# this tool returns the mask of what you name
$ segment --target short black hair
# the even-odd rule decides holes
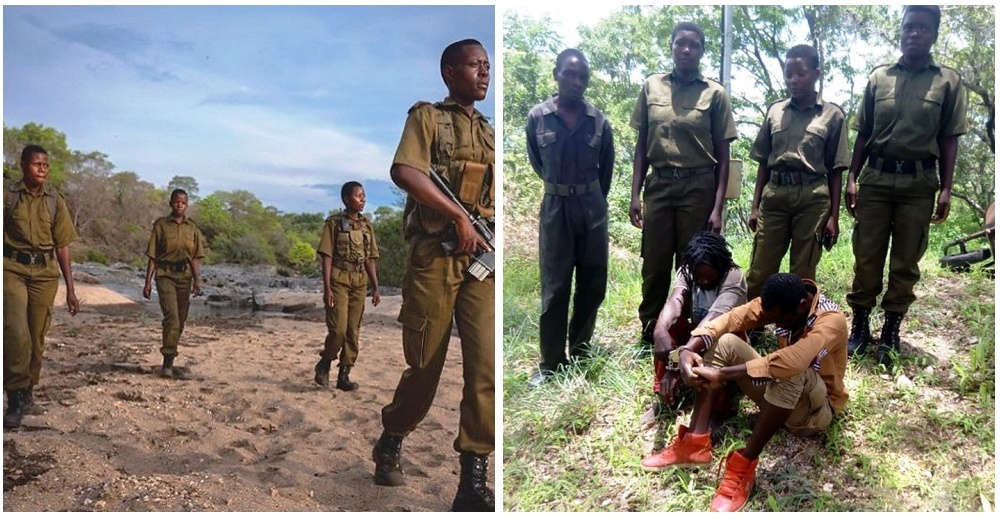
[[[48,152],[40,146],[35,144],[28,144],[22,151],[20,158],[21,163],[25,163],[30,159],[33,154],[40,153],[49,156]]]
[[[707,231],[700,231],[693,236],[683,254],[680,265],[684,277],[689,287],[693,288],[694,271],[698,265],[706,264],[717,270],[720,276],[720,283],[724,281],[729,270],[738,266],[734,262],[728,244],[722,235]]]
[[[807,44],[800,44],[792,47],[786,52],[785,56],[786,60],[796,59],[797,58],[805,60],[812,69],[819,69],[820,65],[818,53],[816,49],[812,46]]]
[[[935,34],[939,31],[941,16],[941,11],[939,6],[935,5],[908,5],[904,7],[903,16],[912,11],[920,11],[928,13],[933,17],[934,22]]]
[[[449,44],[443,51],[440,62],[440,68],[443,70],[445,66],[455,66],[462,55],[462,49],[467,46],[478,46],[486,49],[478,40],[472,39],[465,39]]]
[[[800,277],[791,273],[776,273],[766,280],[761,291],[761,307],[765,312],[777,308],[783,312],[794,312],[800,303],[807,295],[807,288]]]
[[[675,26],[671,34],[671,46],[679,31],[691,31],[696,33],[699,35],[701,44],[703,49],[705,48],[705,36],[701,27],[697,24],[693,22],[681,22]]]
[[[345,200],[353,193],[355,189],[359,188],[363,189],[362,183],[355,181],[349,181],[344,183],[341,190],[341,196],[342,200]]]
[[[558,71],[569,58],[576,57],[589,68],[589,62],[583,53],[577,49],[573,48],[568,48],[559,53],[556,59],[555,68]]]
[[[185,189],[177,188],[172,191],[169,199],[171,203],[173,202],[175,198],[179,195],[184,195],[184,196],[189,198],[188,194]]]

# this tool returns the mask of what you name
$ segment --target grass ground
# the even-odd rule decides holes
[[[995,502],[995,281],[982,273],[956,274],[939,269],[933,244],[921,264],[924,275],[917,287],[918,297],[902,327],[903,356],[898,366],[888,373],[870,358],[850,361],[846,381],[851,400],[824,435],[803,440],[782,431],[770,442],[760,460],[756,486],[745,511],[991,511]],[[598,353],[593,359],[575,365],[538,389],[530,390],[526,383],[537,367],[538,270],[530,221],[505,227],[503,376],[503,505],[507,511],[706,511],[718,483],[717,467],[698,470],[674,469],[656,474],[642,472],[638,462],[689,419],[690,403],[666,414],[659,427],[643,431],[638,420],[652,399],[652,360],[639,356],[639,329],[635,312],[640,299],[640,260],[634,252],[613,250],[607,295],[600,312],[594,340]],[[839,245],[824,256],[817,275],[821,290],[844,307],[853,270],[849,228]],[[715,451],[716,460],[746,441],[758,413],[752,402],[743,398],[738,416],[725,424]],[[735,259],[744,269],[749,265],[750,242],[734,240]]]

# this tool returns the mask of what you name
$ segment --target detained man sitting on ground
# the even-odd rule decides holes
[[[767,279],[759,297],[692,331],[690,341],[675,351],[684,383],[699,388],[689,427],[680,426],[678,435],[664,451],[641,460],[642,469],[649,471],[660,471],[671,466],[687,467],[709,465],[712,460],[709,420],[716,392],[728,381],[736,381],[743,392],[759,406],[760,414],[746,446],[727,454],[725,473],[711,505],[711,511],[737,511],[745,505],[754,484],[758,457],[767,443],[783,426],[795,435],[808,436],[824,431],[849,398],[843,382],[847,361],[846,347],[848,332],[846,320],[838,305],[821,294],[815,283],[787,273],[778,273]],[[772,324],[777,326],[778,349],[763,358],[748,344],[732,333]]]

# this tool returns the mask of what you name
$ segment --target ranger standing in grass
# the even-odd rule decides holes
[[[745,505],[754,484],[758,457],[769,440],[784,426],[795,435],[806,436],[824,431],[849,398],[843,382],[847,361],[847,325],[838,305],[821,294],[813,282],[788,273],[770,276],[763,286],[761,296],[692,331],[690,341],[676,351],[682,377],[686,384],[699,388],[690,424],[679,428],[678,435],[665,450],[642,460],[641,467],[648,471],[660,471],[671,466],[702,466],[711,464],[710,414],[716,394],[727,381],[735,381],[743,392],[760,407],[760,414],[745,447],[727,454],[725,473],[710,506],[712,511],[737,511]],[[747,343],[732,333],[772,324],[777,324],[778,349],[763,358]]]
[[[558,86],[558,94],[535,106],[528,115],[526,128],[529,159],[534,170],[543,181],[544,190],[539,219],[539,255],[541,286],[541,312],[539,320],[539,339],[541,354],[540,370],[529,382],[529,386],[538,387],[553,373],[567,364],[567,323],[570,357],[574,358],[587,355],[599,308],[606,292],[609,242],[607,195],[610,190],[614,164],[614,145],[611,125],[604,115],[583,97],[589,84],[590,68],[585,56],[577,49],[566,49],[557,56],[553,76]],[[568,316],[575,269],[576,273],[572,320]]]
[[[888,287],[881,303],[885,316],[877,353],[878,362],[889,367],[900,346],[899,331],[904,316],[916,298],[913,288],[920,277],[919,262],[927,248],[930,222],[941,223],[948,217],[953,176],[958,147],[958,137],[967,132],[966,99],[960,74],[953,69],[935,64],[930,52],[937,39],[940,22],[940,7],[911,5],[905,8],[900,33],[901,58],[896,64],[879,66],[871,73],[854,123],[858,133],[848,177],[845,199],[847,210],[856,220],[853,238],[855,273],[852,289],[846,297],[854,313],[849,343],[849,354],[863,355],[870,340],[870,314],[883,287],[883,271],[887,254],[889,258]]]
[[[355,391],[360,385],[349,380],[350,372],[357,358],[359,350],[359,331],[364,309],[364,304],[369,278],[372,282],[372,305],[377,307],[380,301],[379,287],[375,260],[380,256],[373,227],[362,213],[365,206],[365,192],[363,186],[354,180],[342,185],[341,196],[346,209],[340,214],[329,217],[326,221],[317,251],[321,260],[324,291],[323,301],[326,315],[327,334],[320,360],[316,365],[314,382],[328,388],[331,362],[339,356],[339,368],[336,388],[345,391]]]
[[[148,257],[143,298],[150,299],[154,275],[160,306],[164,317],[162,323],[163,328],[161,353],[163,357],[161,375],[167,378],[174,377],[173,362],[178,353],[178,344],[187,319],[191,296],[202,295],[200,275],[200,259],[205,257],[201,233],[196,223],[185,215],[188,205],[188,195],[184,189],[175,189],[170,197],[171,214],[154,222],[146,253]]]
[[[66,285],[66,301],[70,314],[75,316],[79,310],[72,274],[69,246],[77,237],[66,202],[52,187],[46,185],[49,171],[48,153],[41,146],[29,145],[23,149],[20,159],[22,179],[5,189],[3,248],[3,292],[4,298],[3,385],[9,402],[3,420],[5,429],[19,428],[26,408],[33,405],[33,388],[40,380],[45,336],[50,325],[60,270]]]
[[[490,60],[482,44],[472,39],[451,43],[441,55],[440,72],[450,94],[442,103],[419,102],[410,109],[390,172],[393,181],[407,193],[404,234],[408,242],[402,301],[399,319],[403,327],[403,351],[408,365],[399,382],[391,403],[382,409],[383,433],[373,448],[376,485],[397,486],[406,483],[400,464],[402,439],[421,423],[433,402],[450,341],[452,322],[457,325],[461,343],[464,381],[458,435],[453,447],[460,452],[461,474],[458,490],[451,507],[455,511],[495,511],[494,492],[487,487],[487,459],[494,450],[495,329],[494,316],[494,276],[478,280],[465,273],[477,248],[489,251],[490,245],[479,235],[462,208],[446,197],[429,176],[433,168],[444,178],[467,211],[492,218],[494,210],[494,132],[486,117],[475,108],[475,103],[486,98],[490,80]],[[445,238],[454,238],[455,246],[451,255],[441,245]],[[453,225],[454,237],[447,232]]]
[[[749,300],[759,296],[764,281],[778,270],[787,250],[791,245],[790,272],[806,279],[814,279],[824,244],[828,250],[837,242],[839,234],[839,211],[842,186],[842,172],[848,168],[849,162],[845,116],[840,107],[821,99],[814,89],[821,73],[818,54],[811,45],[797,45],[787,51],[784,69],[785,82],[791,98],[770,105],[751,151],[751,157],[759,162],[748,227],[755,232],[750,268],[747,277]]]
[[[737,136],[729,98],[722,84],[705,78],[700,72],[700,60],[704,53],[705,39],[703,31],[696,23],[682,22],[675,27],[671,36],[671,52],[675,68],[668,74],[654,74],[645,80],[631,118],[631,125],[638,130],[634,156],[630,215],[631,223],[642,230],[642,300],[638,309],[643,341],[651,344],[656,319],[669,295],[674,265],[679,263],[690,238],[698,231],[705,230],[717,232],[721,231],[724,197],[729,174],[730,144]],[[646,177],[651,166],[652,174]]]

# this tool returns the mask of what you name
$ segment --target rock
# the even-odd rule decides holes
[[[77,270],[73,272],[73,279],[78,282],[98,285],[102,282],[95,276],[85,272]]]
[[[928,365],[930,366],[925,367],[923,371],[925,374],[930,375],[934,375],[935,371],[934,366],[932,365]]]
[[[905,390],[912,390],[914,387],[914,383],[908,378],[904,375],[900,375],[896,381],[896,385],[898,389]]]

